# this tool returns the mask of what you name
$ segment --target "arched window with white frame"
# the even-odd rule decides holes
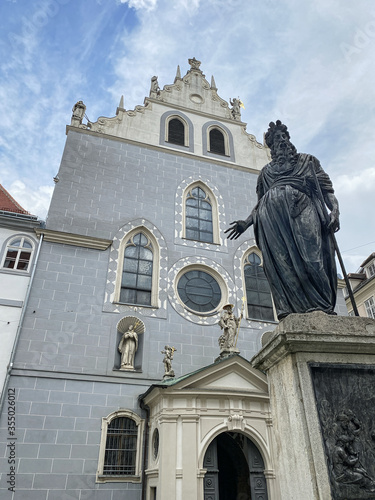
[[[208,156],[227,161],[235,162],[234,143],[233,136],[229,128],[222,123],[217,121],[211,121],[205,123],[202,128],[202,151],[203,155]]]
[[[250,319],[265,321],[275,321],[272,298],[270,287],[266,277],[262,266],[261,257],[255,252],[250,250],[245,256],[243,262],[243,269],[247,308],[247,318]]]
[[[122,481],[139,482],[141,478],[141,456],[144,421],[136,414],[129,410],[119,410],[105,417],[102,418],[102,430],[97,477],[97,482]]]
[[[216,198],[209,188],[201,182],[191,184],[185,191],[183,203],[184,209],[184,238],[206,243],[219,243],[219,237],[218,214]]]
[[[222,131],[215,127],[210,129],[209,134],[209,152],[222,155],[226,155],[226,150],[225,137]]]
[[[185,140],[185,125],[181,118],[173,117],[168,121],[168,125],[167,141],[170,143],[185,146],[186,141]]]
[[[121,246],[118,271],[117,302],[130,305],[149,306],[157,307],[158,303],[157,282],[158,272],[159,250],[156,240],[145,228],[136,228],[125,236]]]
[[[34,249],[34,245],[31,239],[24,236],[16,236],[10,240],[7,246],[4,257],[2,268],[17,271],[23,271],[28,272],[30,269],[30,265],[32,256]]]

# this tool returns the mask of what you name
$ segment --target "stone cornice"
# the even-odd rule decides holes
[[[267,332],[262,339],[263,346],[260,352],[252,358],[251,363],[253,367],[266,372],[274,365],[278,363],[286,356],[297,353],[311,353],[364,354],[375,355],[375,320],[368,318],[337,316],[330,316],[318,311],[304,314],[291,314],[280,323],[273,332]]]
[[[59,231],[44,229],[35,228],[35,232],[39,239],[42,234],[44,241],[55,243],[77,246],[82,247],[99,250],[105,250],[112,244],[112,240],[105,239],[101,238],[70,233]]]

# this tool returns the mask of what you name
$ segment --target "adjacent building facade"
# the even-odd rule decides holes
[[[1,340],[0,361],[0,391],[2,392],[5,380],[9,371],[9,364],[13,356],[16,338],[25,301],[28,294],[31,274],[36,262],[38,243],[34,229],[40,227],[41,223],[36,216],[32,215],[22,208],[19,204],[1,184],[0,186],[0,336]]]
[[[255,188],[259,171],[270,159],[268,149],[247,131],[241,119],[239,99],[229,103],[219,97],[214,79],[209,83],[200,69],[200,61],[189,59],[190,68],[182,78],[179,67],[173,84],[159,88],[157,77],[152,77],[149,97],[133,110],[126,110],[122,99],[113,118],[100,117],[95,123],[82,124],[86,106],[81,101],[75,105],[46,226],[35,231],[43,243],[8,388],[16,390],[17,464],[16,490],[19,498],[27,491],[28,500],[82,499],[111,500],[219,499],[244,498],[279,499],[277,469],[272,457],[274,439],[266,376],[248,363],[260,348],[263,333],[274,329],[276,324],[270,292],[262,268],[262,259],[251,230],[238,240],[227,241],[224,231],[232,220],[245,218],[256,203]],[[220,315],[225,305],[233,303],[236,316],[244,312],[236,346],[241,354],[219,359]],[[337,306],[338,313],[345,314],[345,303],[341,298]],[[3,412],[2,431],[6,442],[6,420]],[[7,477],[3,474],[0,488],[8,488]]]
[[[375,319],[375,252],[369,255],[361,265],[359,269],[356,273],[350,273],[348,276],[358,310],[359,316]],[[349,315],[354,315],[353,308],[347,291],[345,288],[345,297]]]

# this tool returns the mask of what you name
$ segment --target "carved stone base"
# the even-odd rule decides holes
[[[134,367],[132,366],[122,366],[121,365],[120,370],[125,371],[135,371]]]
[[[236,347],[232,347],[230,348],[223,348],[220,353],[219,357],[215,359],[215,362],[220,361],[218,360],[224,359],[234,354],[238,354],[241,352]]]
[[[163,377],[163,381],[165,379],[174,378],[175,376],[174,370],[170,370],[170,371],[165,373]]]
[[[319,312],[304,314],[293,314],[284,319],[273,332],[266,333],[263,337],[263,348],[252,360],[253,366],[267,373],[275,434],[276,438],[273,447],[274,460],[277,465],[276,475],[280,482],[281,500],[300,500],[302,491],[304,500],[358,500],[375,498],[375,442],[373,410],[373,389],[375,382],[375,320],[367,318],[330,316]]]

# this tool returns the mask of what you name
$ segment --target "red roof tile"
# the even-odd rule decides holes
[[[20,206],[17,202],[7,191],[0,183],[0,210],[5,211],[30,215],[27,211]]]

